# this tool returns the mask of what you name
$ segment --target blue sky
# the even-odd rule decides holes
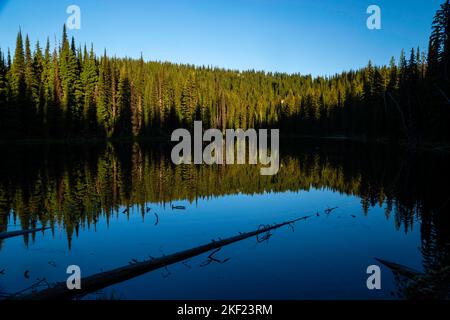
[[[319,75],[327,75],[364,66],[369,59],[378,64],[387,64],[391,56],[398,56],[402,48],[420,47],[426,49],[433,15],[443,0],[299,0],[295,1],[275,0],[164,0],[129,0],[125,1],[111,0],[44,0],[40,1],[24,0],[0,0],[0,48],[14,47],[16,33],[20,26],[24,33],[28,33],[32,42],[36,40],[44,41],[48,35],[53,43],[55,38],[59,39],[63,25],[68,17],[65,9],[73,3],[81,8],[81,30],[69,30],[69,36],[74,35],[78,43],[94,43],[95,49],[100,54],[105,47],[110,55],[139,57],[141,52],[146,60],[158,60],[199,65],[209,65],[242,70],[250,69]],[[366,10],[371,3],[380,6],[382,17],[382,30],[369,30],[366,26],[367,15]]]

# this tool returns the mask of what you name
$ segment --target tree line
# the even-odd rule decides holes
[[[106,52],[98,57],[92,48],[77,46],[74,38],[69,39],[64,25],[61,41],[52,48],[48,38],[44,50],[38,41],[32,49],[29,38],[18,31],[15,53],[0,51],[0,138],[49,138],[141,136],[152,136],[170,133],[176,127],[191,127],[194,120],[202,120],[205,128],[279,128],[286,134],[334,135],[359,136],[373,140],[386,139],[392,141],[404,140],[413,145],[426,141],[450,142],[450,82],[450,3],[446,0],[435,15],[427,52],[416,49],[401,53],[397,63],[393,57],[388,66],[375,66],[370,62],[362,69],[344,72],[328,77],[280,73],[270,73],[252,70],[242,71],[159,62],[146,62],[142,59],[109,57]]]

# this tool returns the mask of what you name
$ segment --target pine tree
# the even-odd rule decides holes
[[[33,70],[33,59],[31,51],[31,47],[28,35],[26,35],[25,46],[25,78],[27,94],[27,98],[31,103],[33,95],[32,89],[33,87],[33,77],[34,79]]]
[[[180,108],[181,114],[181,118],[184,124],[188,126],[192,123],[192,120],[196,106],[197,102],[196,97],[196,92],[195,94],[196,88],[195,77],[193,72],[191,72],[188,77],[186,81],[182,90],[181,97],[181,103]],[[225,116],[224,112],[225,108],[225,100],[223,95],[221,95],[221,99],[219,100],[221,105],[220,113],[223,120]],[[223,128],[227,120],[224,120],[221,127]]]
[[[391,94],[395,92],[397,90],[398,86],[398,72],[394,57],[391,57],[390,63],[389,66],[390,73],[389,74],[389,80],[387,89]]]
[[[35,52],[33,57],[32,72],[31,90],[32,94],[32,100],[35,108],[33,112],[36,118],[35,125],[33,129],[36,135],[43,136],[44,108],[44,88],[42,80],[43,74],[43,57],[39,42],[37,42],[36,45]]]
[[[375,68],[373,79],[373,107],[370,122],[372,130],[372,137],[383,137],[386,133],[386,115],[385,92],[385,82],[382,74],[380,68]]]
[[[22,34],[20,30],[17,36],[14,56],[11,68],[11,73],[10,77],[11,85],[11,96],[12,100],[7,109],[6,122],[8,127],[7,134],[11,136],[16,136],[23,133],[22,121],[24,120],[24,108],[26,108],[26,89],[25,70],[26,68]]]
[[[443,39],[443,45],[442,60],[444,72],[444,79],[446,82],[447,93],[447,97],[450,96],[450,90],[449,86],[450,78],[450,1],[446,0],[446,2],[441,6],[443,14],[442,20],[441,25],[442,23]]]
[[[43,59],[42,64],[42,73],[41,77],[42,85],[42,127],[42,133],[46,138],[49,134],[49,120],[53,122],[55,119],[51,118],[49,119],[50,113],[54,105],[54,88],[55,86],[53,81],[52,58],[50,51],[50,40],[47,38],[45,50]]]
[[[99,70],[98,92],[97,101],[97,119],[99,124],[107,137],[111,137],[114,129],[112,113],[112,90],[111,92],[112,84],[111,69],[109,59],[107,56],[105,51],[104,55],[101,60]]]
[[[12,73],[12,81],[11,85],[12,85],[13,96],[17,99],[24,96],[25,89],[25,60],[24,53],[22,35],[20,30],[16,40],[16,47],[13,62],[11,69]]]
[[[83,65],[81,76],[82,86],[84,95],[83,100],[83,119],[84,125],[83,125],[85,133],[94,133],[96,129],[96,125],[97,121],[96,119],[95,94],[97,84],[99,80],[98,76],[98,72],[97,63],[92,45],[89,54],[85,47],[85,51]]]
[[[6,110],[8,101],[9,89],[8,91],[7,72],[7,64],[4,58],[3,52],[2,52],[0,47],[0,137],[3,137],[6,131],[5,122],[7,113]]]
[[[402,86],[407,82],[407,63],[404,50],[402,48],[399,60],[398,72],[399,76],[399,85]]]
[[[124,68],[121,69],[118,87],[117,103],[119,111],[119,118],[116,131],[119,135],[131,135],[131,86],[128,77]]]
[[[58,52],[55,47],[52,56],[52,63],[51,78],[48,84],[53,85],[52,93],[53,91],[53,102],[50,114],[52,120],[50,126],[51,135],[53,136],[60,137],[64,135],[64,132],[67,127],[65,125],[65,112],[64,108],[62,104],[63,100],[63,91],[61,78],[60,73],[60,69]]]
[[[81,108],[78,100],[80,96],[79,92],[80,88],[80,80],[78,76],[79,74],[74,42],[72,39],[72,47],[69,43],[65,24],[63,30],[62,41],[59,58],[59,67],[62,91],[62,100],[61,102],[63,114],[63,120],[64,126],[70,130],[74,130],[78,126],[81,115]]]
[[[12,63],[10,50],[8,47],[7,62],[7,69],[10,70],[12,65]]]
[[[69,59],[69,66],[70,78],[72,82],[73,99],[71,102],[71,117],[73,122],[72,125],[72,130],[76,133],[74,134],[79,134],[82,130],[83,121],[84,115],[83,113],[84,109],[84,95],[81,77],[81,63],[80,54],[77,50],[75,44],[75,40],[73,36],[71,42],[71,47]]]
[[[408,76],[409,85],[414,89],[417,84],[419,71],[417,57],[414,48],[412,48],[410,54],[410,58],[408,64],[407,70]]]

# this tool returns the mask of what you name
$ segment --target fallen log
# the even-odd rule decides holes
[[[42,231],[49,229],[51,228],[49,227],[45,227],[41,228],[33,229],[14,231],[0,233],[0,240],[4,239],[18,236],[31,233]]]
[[[397,276],[401,276],[396,279],[397,285],[399,289],[399,297],[411,300],[423,299],[432,300],[448,300],[450,297],[450,266],[444,266],[436,269],[428,270],[425,273],[418,271],[406,266],[380,259],[374,258],[383,264],[387,267]]]
[[[306,216],[274,225],[269,225],[254,231],[243,233],[229,238],[218,240],[214,240],[207,244],[172,254],[136,263],[86,277],[81,279],[81,289],[75,290],[68,290],[66,282],[60,282],[47,289],[27,295],[17,297],[13,296],[12,298],[16,298],[28,300],[51,300],[55,299],[68,300],[76,298],[99,290],[112,285],[128,280],[157,269],[166,267],[172,264],[180,262],[199,255],[248,238],[294,223],[301,220],[305,220],[312,216]]]
[[[403,265],[385,260],[377,258],[374,259],[376,260],[384,265],[388,268],[393,272],[410,279],[412,279],[417,276],[422,275],[423,275],[423,273]]]

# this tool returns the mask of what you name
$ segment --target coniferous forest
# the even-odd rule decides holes
[[[340,135],[376,140],[403,141],[414,147],[423,142],[450,142],[450,81],[450,4],[448,0],[438,10],[432,23],[429,47],[425,50],[418,48],[402,51],[398,59],[392,58],[389,66],[375,66],[370,61],[365,68],[345,72],[327,77],[313,77],[308,75],[227,70],[218,68],[175,64],[164,62],[146,62],[142,59],[109,57],[106,51],[100,56],[95,55],[93,46],[78,46],[74,38],[69,39],[64,25],[60,43],[31,44],[28,36],[19,31],[15,50],[0,51],[0,139],[27,139],[31,138],[62,139],[85,137],[157,136],[164,135],[181,126],[189,128],[194,120],[203,120],[204,127],[229,128],[281,128],[282,134],[327,136]]]
[[[239,301],[306,300],[450,299],[450,198],[446,186],[450,176],[450,1],[401,3],[384,1],[382,7],[354,1],[272,1],[151,1],[107,2],[82,0],[68,7],[18,0],[0,4],[0,139],[0,299],[155,300],[188,301],[221,300]],[[194,132],[194,163],[177,163],[170,137],[175,128],[193,129],[199,119],[203,128],[233,129],[280,129],[280,135],[267,151],[259,135],[258,152],[249,146],[243,161],[217,163],[197,162],[198,132]],[[260,65],[263,70],[234,70],[203,64],[220,60],[225,65]],[[169,55],[173,61],[200,61],[194,65],[143,59]],[[341,73],[316,76],[296,73],[297,69],[326,74],[330,67]],[[276,161],[276,175],[261,175],[261,170]],[[69,286],[78,276],[81,289]],[[267,72],[272,67],[294,73]],[[259,162],[249,161],[259,153]],[[56,30],[56,38],[45,38]]]

